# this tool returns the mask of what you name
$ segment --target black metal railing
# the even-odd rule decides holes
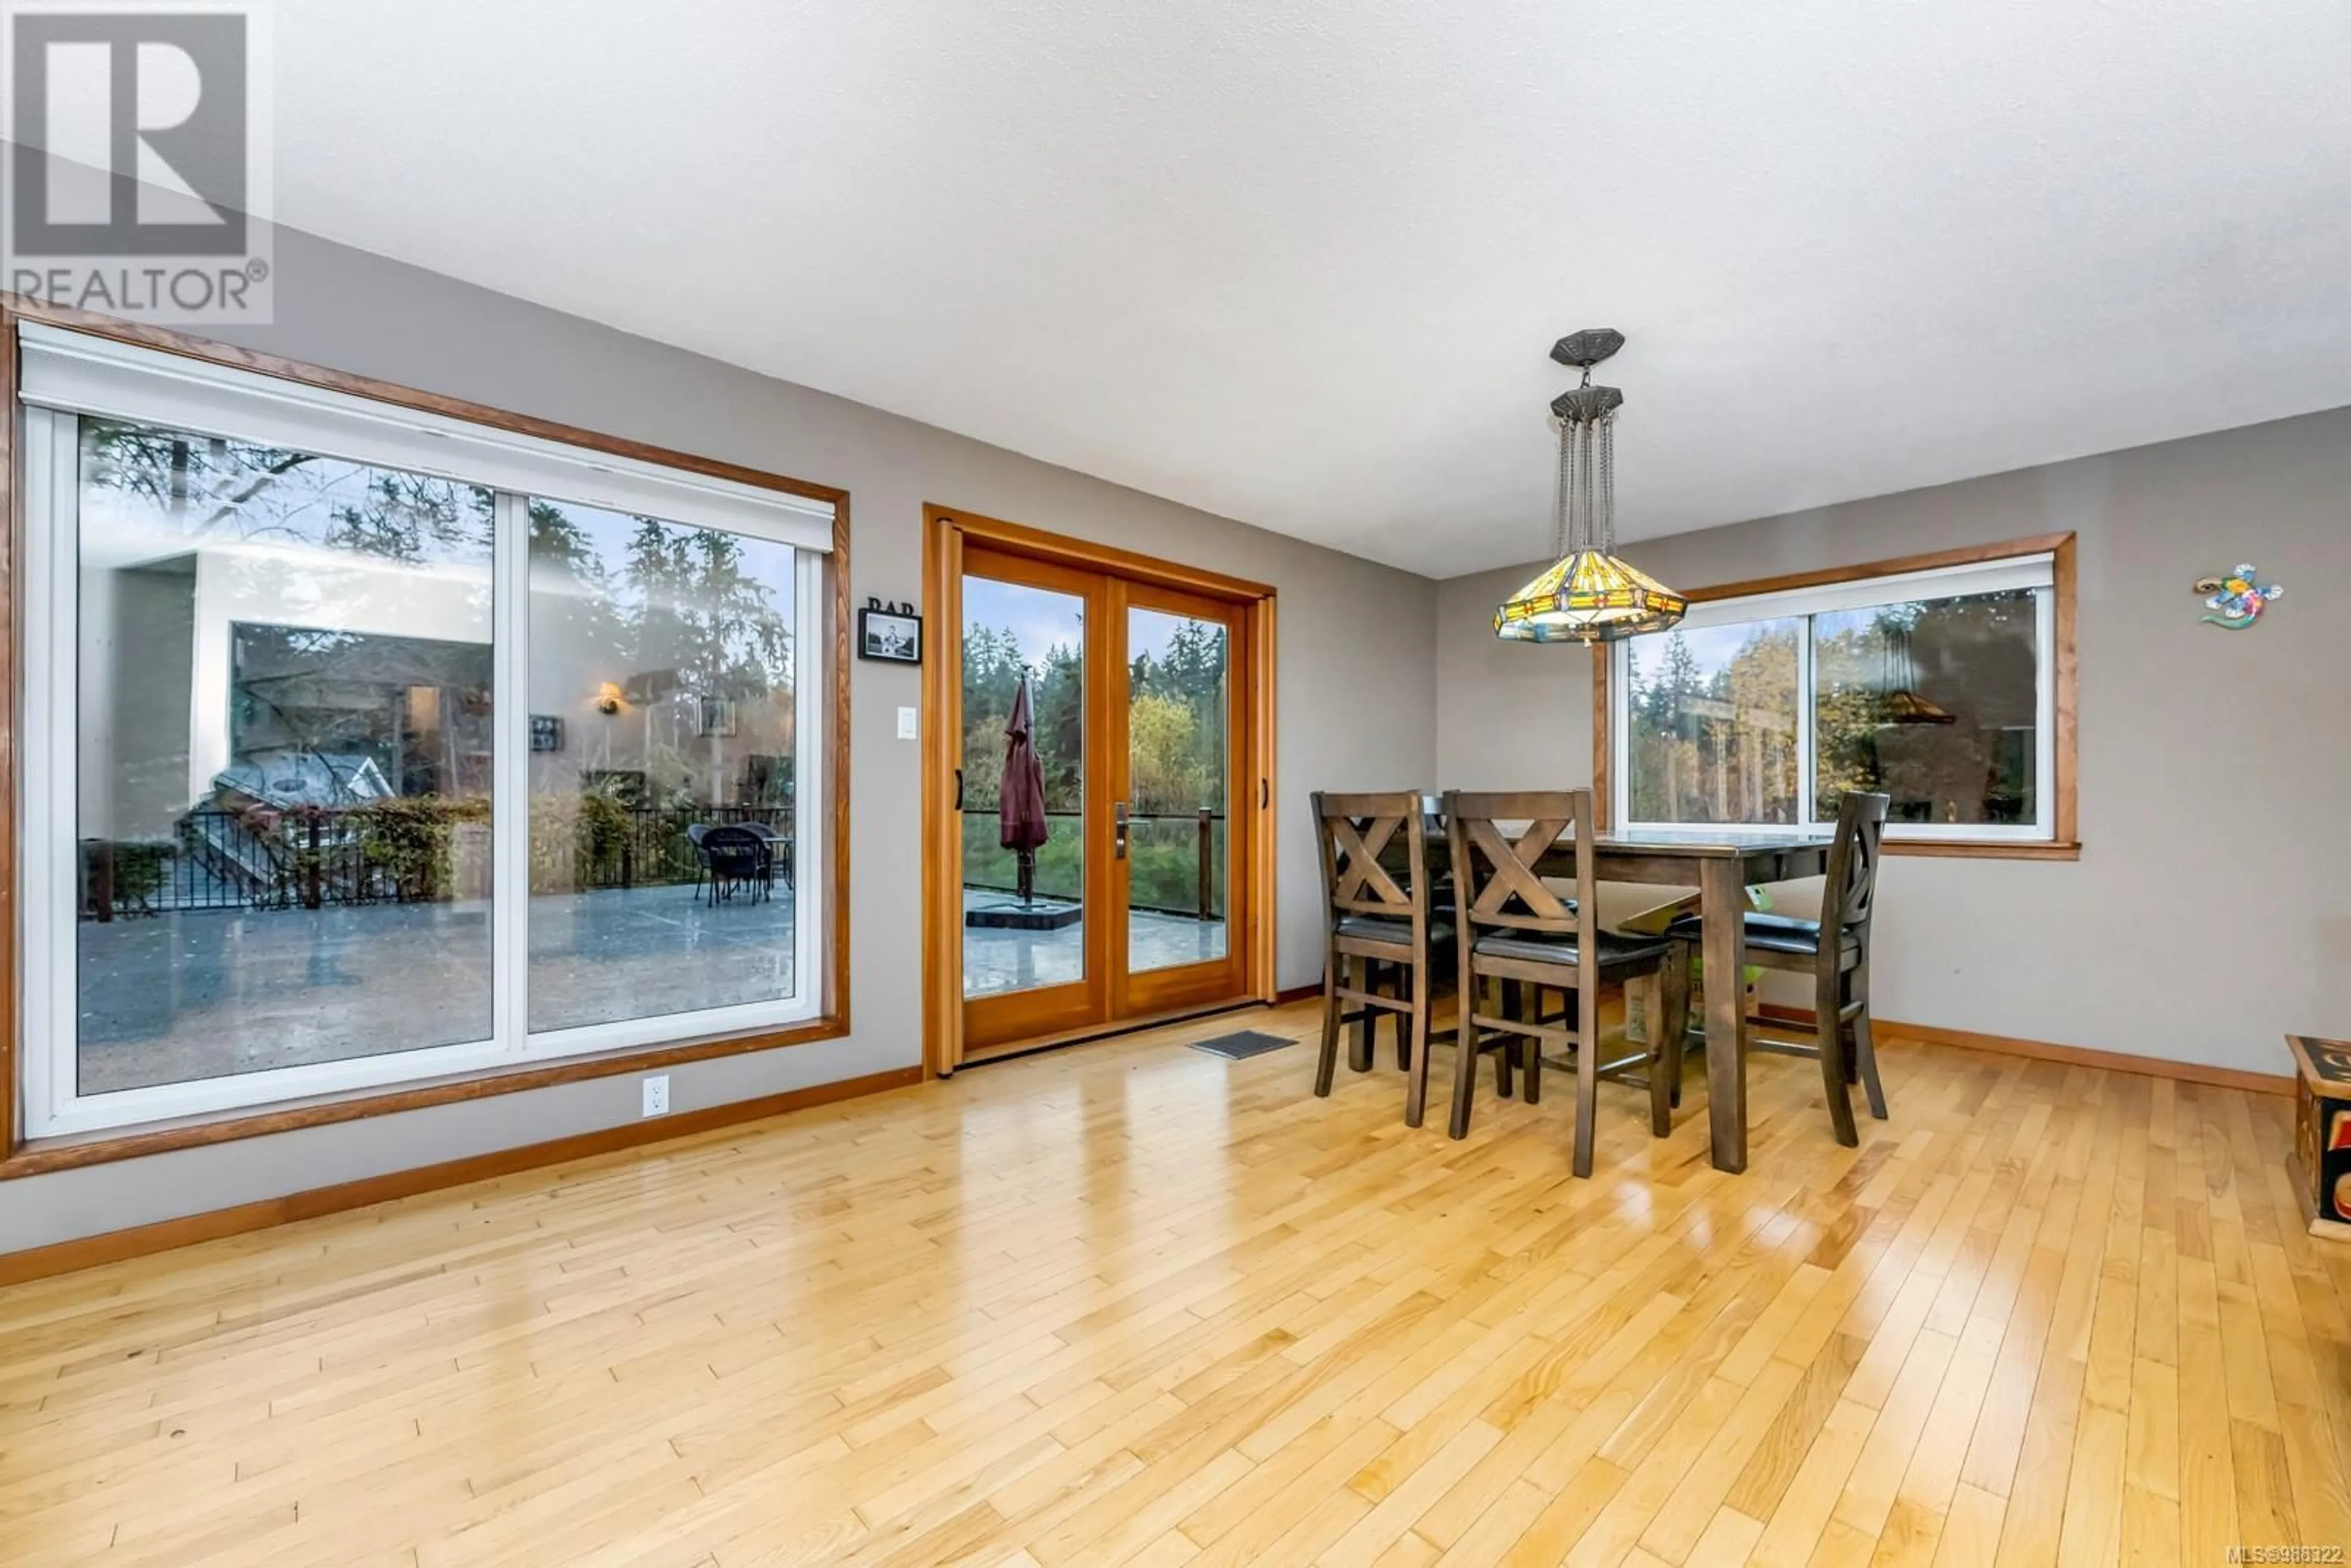
[[[434,902],[486,894],[490,887],[490,813],[483,801],[438,801],[411,797],[352,807],[230,810],[206,806],[183,815],[171,839],[128,841],[86,840],[80,843],[79,915],[95,921],[164,912],[271,910]],[[768,830],[780,878],[792,878],[792,807],[632,806],[600,798],[541,797],[534,800],[531,892],[554,893],[694,883],[699,875],[691,827],[751,824]]]
[[[1222,875],[1224,812],[1204,808],[1191,812],[1129,812],[1128,870],[1131,909],[1208,921],[1224,918],[1226,904]],[[996,835],[997,805],[966,802],[964,809],[965,830],[963,886],[992,892],[1018,892],[1013,852],[1001,849]],[[1082,901],[1081,871],[1075,862],[1053,863],[1048,848],[1040,852],[1033,889],[1039,895],[1071,901]],[[1081,821],[1085,813],[1070,810],[1047,810],[1047,821]],[[1182,831],[1155,835],[1144,830],[1145,824],[1182,824]]]
[[[605,889],[695,882],[699,872],[690,831],[694,826],[752,826],[767,829],[778,858],[775,868],[778,878],[789,881],[793,810],[788,805],[773,807],[622,807],[626,821],[617,834],[605,834],[582,817],[573,854],[573,886],[581,889]]]

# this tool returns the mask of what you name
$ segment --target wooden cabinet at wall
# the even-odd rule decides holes
[[[2314,1234],[2351,1240],[2351,1043],[2289,1034],[2288,1042],[2296,1056],[2298,1068],[2294,1177]]]

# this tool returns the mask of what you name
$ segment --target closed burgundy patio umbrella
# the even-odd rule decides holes
[[[1032,902],[1036,852],[1049,838],[1041,762],[1031,741],[1032,710],[1029,681],[1023,675],[1005,730],[1008,741],[999,794],[1000,847],[1015,852],[1018,862],[1018,894],[1023,904]]]

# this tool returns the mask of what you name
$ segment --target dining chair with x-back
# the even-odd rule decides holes
[[[1671,991],[1661,981],[1677,947],[1664,939],[1624,936],[1600,928],[1592,793],[1577,791],[1446,794],[1445,810],[1455,891],[1461,996],[1452,1135],[1466,1136],[1475,1093],[1476,1069],[1481,1051],[1525,1051],[1526,1099],[1537,1101],[1543,1049],[1573,1050],[1576,1076],[1574,1174],[1587,1177],[1593,1170],[1598,1079],[1642,1069],[1650,1092],[1653,1133],[1661,1137],[1671,1132],[1667,1044],[1684,1029],[1682,1019],[1659,1016],[1671,1009]],[[1604,985],[1643,984],[1660,1003],[1646,1030],[1646,1043],[1617,1061],[1603,1062],[1598,1011]],[[1537,868],[1572,839],[1576,894],[1572,903],[1550,887]],[[1480,1000],[1490,980],[1498,996],[1522,988],[1533,999],[1519,1008]],[[1547,1011],[1541,998],[1548,989],[1573,995],[1573,1010]]]
[[[1327,941],[1322,1047],[1314,1085],[1318,1097],[1332,1092],[1341,1031],[1347,1023],[1357,1026],[1350,1062],[1358,1072],[1371,1069],[1374,1020],[1384,1012],[1397,1016],[1399,1066],[1408,1070],[1406,1123],[1417,1127],[1425,1113],[1436,966],[1453,935],[1433,908],[1423,798],[1418,792],[1314,793],[1325,896]],[[1379,990],[1384,979],[1393,988],[1387,995]]]

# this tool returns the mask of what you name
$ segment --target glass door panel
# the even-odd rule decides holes
[[[1128,581],[1115,594],[1123,622],[1116,761],[1118,801],[1123,815],[1114,892],[1119,914],[1113,1000],[1117,1018],[1136,1018],[1230,1000],[1243,990],[1244,913],[1233,898],[1248,831],[1235,831],[1234,807],[1242,795],[1234,669],[1239,660],[1243,612],[1233,603],[1157,585]]]
[[[1085,600],[1079,595],[1021,583],[970,576],[965,582],[963,657],[963,893],[966,921],[964,975],[967,998],[1083,981],[1085,977]]]
[[[963,990],[969,1034],[981,1041],[1082,1025],[1099,1013],[1105,974],[1101,900],[1102,855],[1088,839],[1098,814],[1090,794],[1107,784],[1088,753],[1100,741],[1088,708],[1096,688],[1088,629],[1102,591],[1099,580],[1064,569],[974,552],[962,584],[960,807]]]
[[[1226,917],[1228,877],[1229,638],[1225,622],[1135,605],[1128,611],[1128,707],[1127,967],[1130,974],[1224,959],[1230,949]]]

